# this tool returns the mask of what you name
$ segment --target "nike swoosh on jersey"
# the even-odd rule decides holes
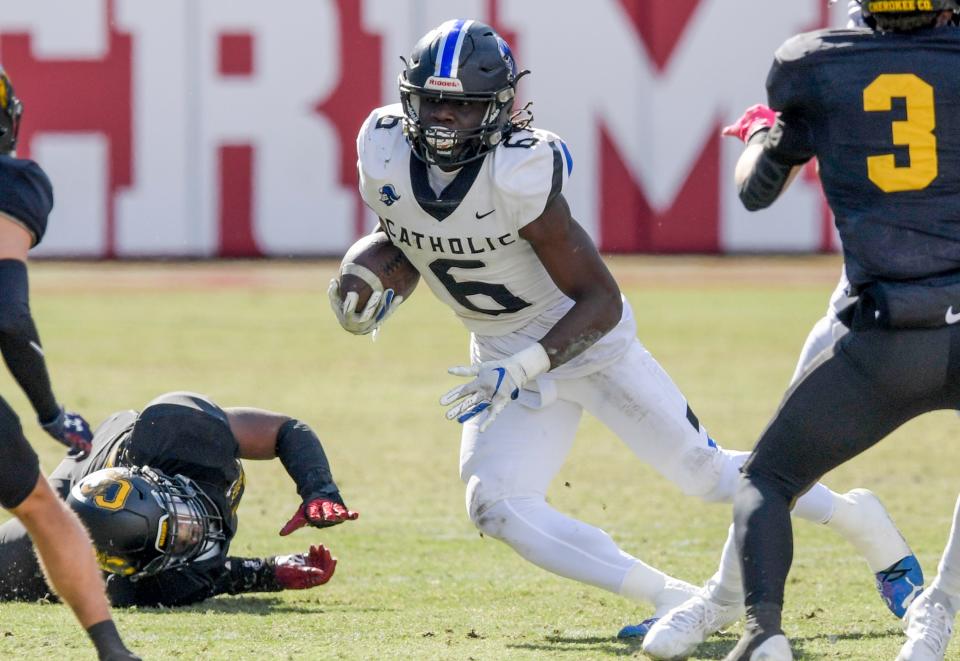
[[[481,219],[487,216],[488,216],[496,211],[496,209],[493,209],[488,212],[481,214],[479,212],[475,212],[475,215],[477,219]]]
[[[948,325],[956,324],[960,320],[960,312],[954,313],[951,305],[946,312],[945,316],[945,320]]]

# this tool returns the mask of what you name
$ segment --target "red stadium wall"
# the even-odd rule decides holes
[[[536,123],[565,137],[576,165],[566,194],[576,216],[607,252],[667,252],[819,251],[835,249],[833,232],[814,176],[799,181],[773,211],[747,215],[736,201],[730,178],[740,145],[719,138],[719,129],[764,95],[763,82],[774,48],[792,33],[841,20],[827,15],[825,0],[804,0],[771,9],[764,0],[740,0],[734,13],[728,0],[597,0],[587,3],[558,3],[547,0],[286,0],[280,5],[251,0],[30,0],[0,0],[0,57],[26,107],[19,155],[38,159],[54,180],[57,203],[40,255],[101,257],[313,255],[338,254],[373,223],[356,196],[354,135],[371,107],[394,102],[399,58],[429,28],[453,16],[473,16],[491,23],[511,42],[520,64],[534,72],[521,83],[521,99],[535,101]]]

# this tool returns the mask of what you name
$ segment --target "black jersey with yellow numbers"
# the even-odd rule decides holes
[[[817,157],[821,181],[841,236],[849,280],[856,286],[880,280],[924,280],[960,274],[960,65],[960,29],[950,26],[901,34],[860,30],[823,30],[794,36],[779,48],[767,80],[769,106],[780,113],[785,128],[781,146],[768,144],[767,148],[796,162]]]

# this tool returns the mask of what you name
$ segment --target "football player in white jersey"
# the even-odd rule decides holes
[[[712,440],[674,383],[637,339],[633,314],[587,233],[573,220],[562,192],[574,165],[568,148],[556,134],[530,127],[530,114],[513,109],[516,85],[522,76],[505,41],[488,26],[473,20],[452,20],[427,33],[415,46],[399,79],[401,103],[374,110],[358,133],[360,195],[380,219],[380,228],[419,271],[430,289],[456,313],[470,332],[470,366],[451,368],[450,373],[472,379],[441,397],[449,419],[462,423],[460,466],[469,517],[485,535],[502,540],[529,561],[549,571],[653,606],[657,617],[686,599],[696,588],[667,575],[618,548],[606,532],[553,510],[545,499],[546,490],[569,454],[582,412],[589,411],[622,439],[632,452],[690,495],[712,502],[730,502],[745,453],[723,450]],[[797,501],[796,515],[833,527],[882,568],[911,553],[877,500],[844,497],[818,484]],[[342,298],[338,281],[328,289],[332,305],[343,328],[358,335],[375,331],[399,301],[381,287],[359,311],[353,294]],[[647,623],[625,632],[643,635]]]

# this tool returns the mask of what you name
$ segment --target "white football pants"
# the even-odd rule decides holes
[[[509,404],[485,432],[479,434],[476,420],[464,424],[461,447],[461,477],[466,484],[466,504],[470,518],[484,534],[504,541],[528,561],[556,574],[643,601],[655,602],[667,577],[617,547],[604,531],[559,513],[545,502],[548,486],[562,466],[572,446],[582,412],[586,410],[621,438],[635,455],[679,487],[683,493],[709,501],[732,502],[739,469],[748,453],[722,450],[715,445],[693,415],[679,389],[637,339],[619,361],[609,367],[580,378],[551,380],[541,388],[545,392],[552,382],[556,387],[556,400],[537,410],[517,402]],[[624,579],[634,569],[643,575],[630,590],[624,589]],[[830,516],[820,511],[811,511],[812,518]],[[806,498],[817,497],[815,488]]]

